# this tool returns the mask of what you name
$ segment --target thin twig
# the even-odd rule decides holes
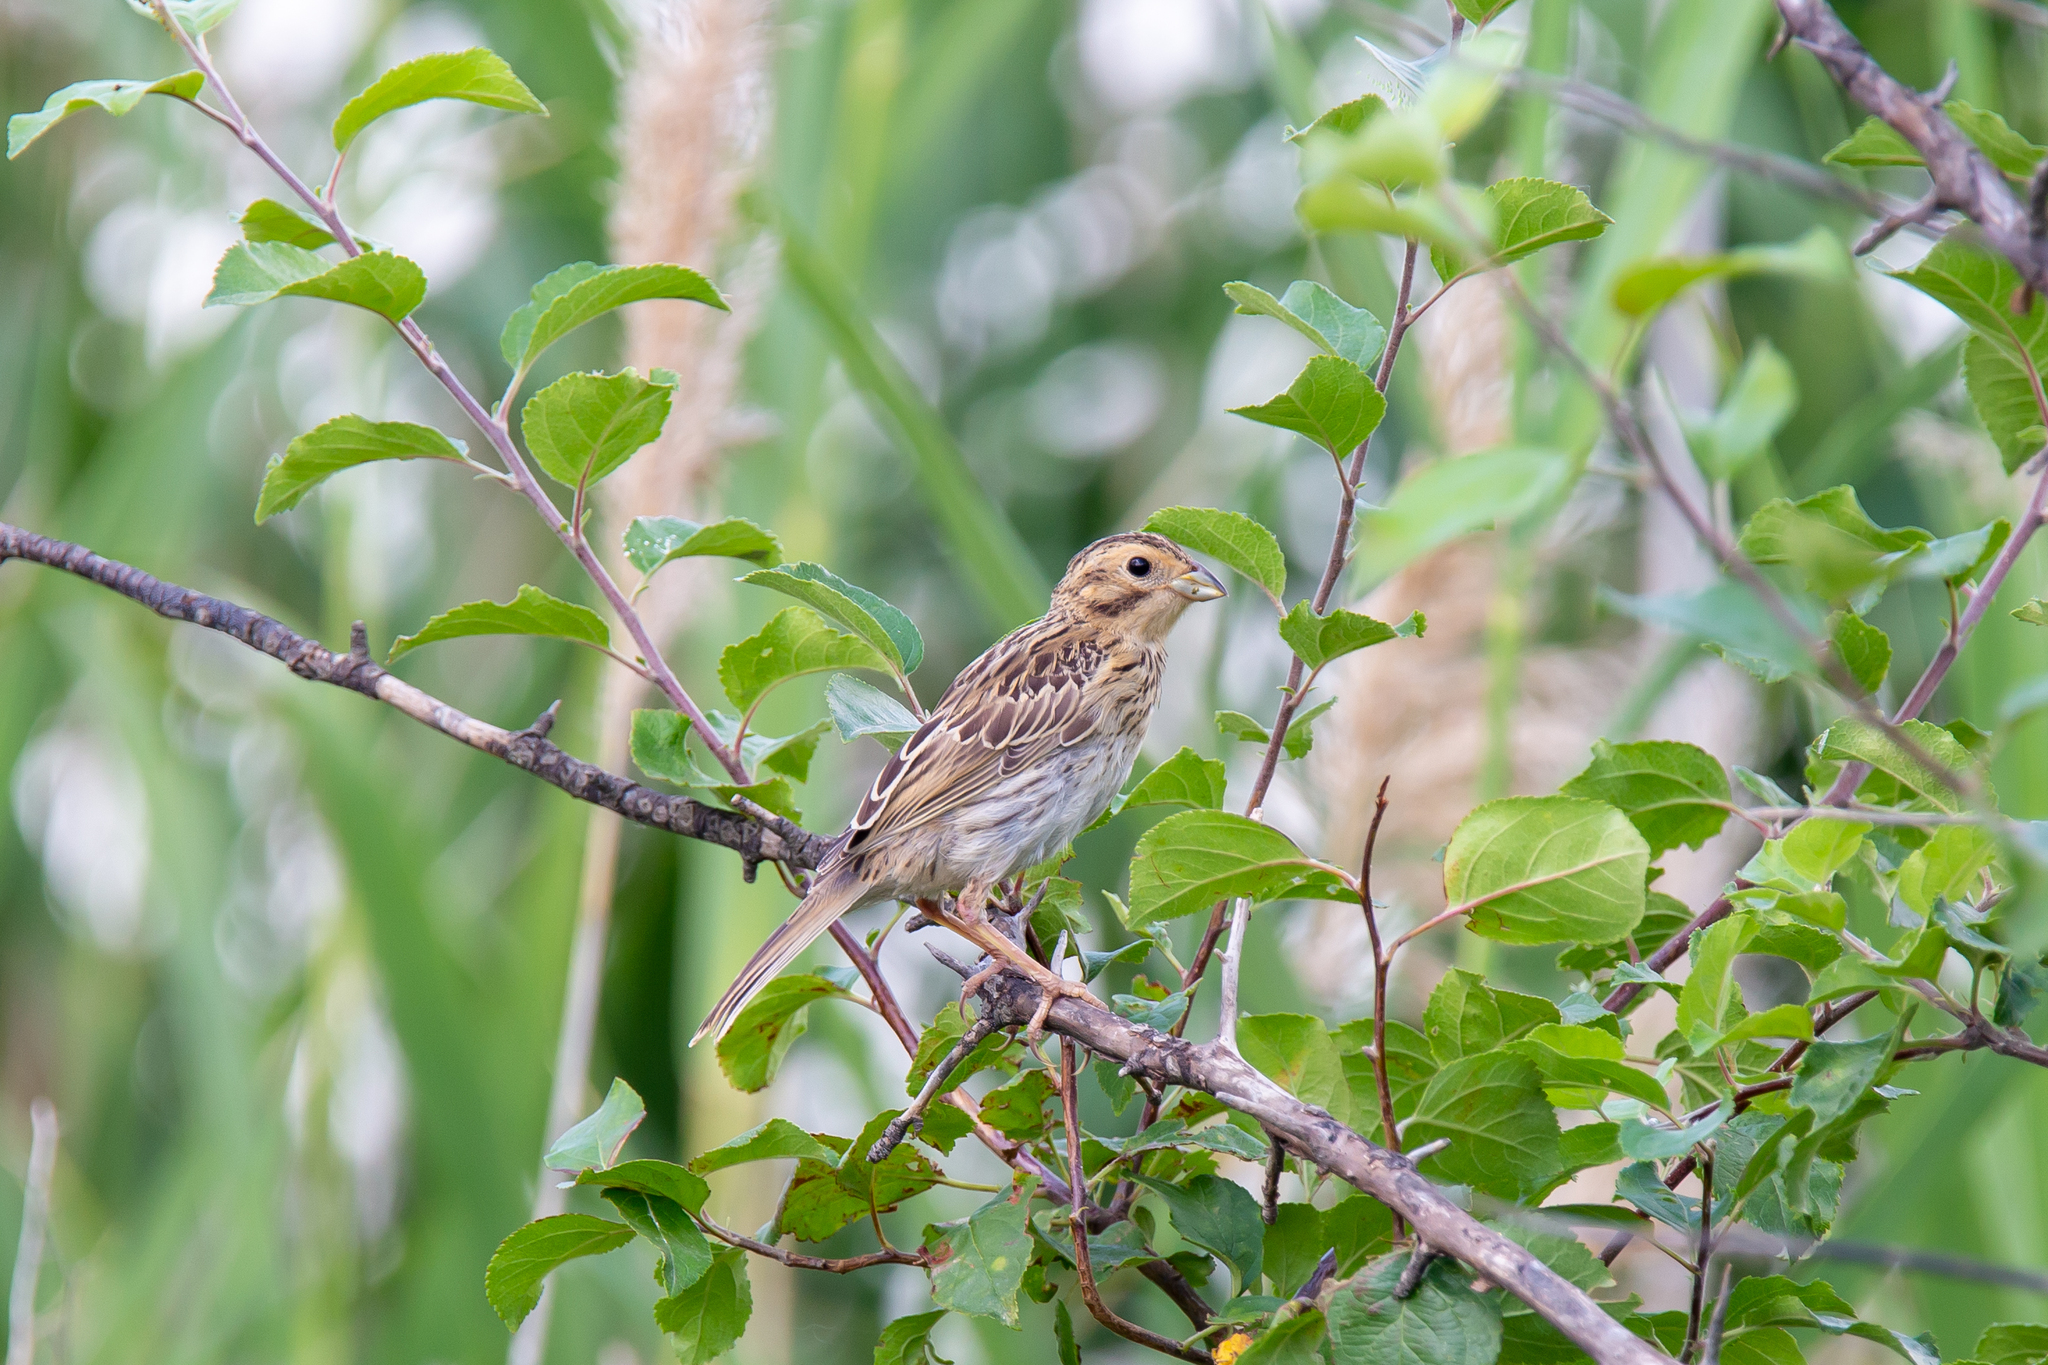
[[[1694,1264],[1685,1343],[1678,1358],[1682,1365],[1691,1360],[1697,1348],[1704,1309],[1705,1282],[1709,1271],[1712,1247],[1713,1201],[1713,1160],[1711,1146],[1699,1148],[1698,1170],[1701,1184],[1699,1233]]]
[[[842,1258],[826,1258],[788,1251],[725,1228],[701,1215],[696,1215],[695,1220],[706,1233],[727,1244],[776,1261],[786,1266],[835,1274],[845,1274],[882,1264],[895,1264],[925,1267],[931,1264],[930,1256],[921,1249],[907,1251],[891,1247],[857,1256]]]
[[[1262,1222],[1271,1227],[1277,1220],[1280,1178],[1285,1168],[1286,1153],[1279,1140],[1268,1133],[1270,1148],[1265,1166],[1261,1205]]]
[[[35,1347],[36,1297],[49,1220],[51,1190],[61,1129],[55,1107],[47,1098],[37,1097],[30,1106],[31,1147],[24,1185],[24,1203],[9,1296],[9,1334],[6,1365],[32,1365]]]
[[[1213,1365],[1210,1353],[1181,1343],[1121,1318],[1103,1302],[1093,1274],[1085,1196],[1086,1184],[1076,1098],[1075,1043],[1063,1038],[1061,1045],[1060,1088],[1068,1157],[1072,1216],[1070,1225],[1079,1288],[1085,1305],[1100,1324],[1120,1337],[1163,1354],[1202,1365]]]
[[[1222,959],[1221,990],[1218,1041],[1232,1050],[1236,1049],[1236,1029],[1239,1006],[1239,976],[1244,939],[1252,903],[1248,898],[1239,898],[1234,901],[1227,944]]]
[[[1724,1263],[1714,1308],[1706,1335],[1704,1348],[1700,1358],[1700,1365],[1719,1365],[1723,1331],[1731,1300],[1730,1289],[1733,1266]]]
[[[996,1029],[993,1019],[986,1013],[975,1020],[934,1068],[910,1105],[886,1127],[882,1135],[872,1144],[866,1159],[871,1164],[881,1163],[903,1141],[914,1127],[921,1127],[923,1116],[955,1068]]]

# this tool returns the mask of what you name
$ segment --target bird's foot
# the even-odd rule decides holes
[[[977,971],[963,982],[960,994],[960,1005],[963,1015],[969,1002],[987,982],[999,974],[1008,964],[998,958],[990,960],[986,966]]]

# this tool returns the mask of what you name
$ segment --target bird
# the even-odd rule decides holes
[[[1216,576],[1170,539],[1144,531],[1097,539],[1074,556],[1053,592],[1047,614],[1007,635],[962,669],[919,727],[881,769],[851,820],[811,879],[797,908],[757,951],[700,1026],[691,1043],[722,1035],[754,995],[845,913],[887,901],[911,901],[957,891],[957,912],[973,925],[995,885],[1032,867],[1064,848],[1107,809],[1128,778],[1158,699],[1168,634],[1189,606],[1228,595]]]

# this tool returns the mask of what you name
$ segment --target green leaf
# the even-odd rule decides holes
[[[666,1296],[674,1296],[696,1282],[712,1265],[712,1252],[704,1236],[684,1208],[668,1198],[627,1187],[605,1187],[600,1193],[638,1234],[650,1242],[657,1251],[656,1279]]]
[[[1474,933],[1508,943],[1605,942],[1620,938],[1634,928],[1645,908],[1644,878],[1650,856],[1649,847],[1625,815],[1602,802],[1562,797],[1506,797],[1479,806],[1458,825],[1443,859],[1447,903],[1467,914]]]
[[[1236,1360],[1236,1365],[1322,1365],[1321,1344],[1326,1334],[1326,1326],[1322,1310],[1308,1308],[1261,1332],[1253,1342]]]
[[[1341,1059],[1326,1027],[1319,1018],[1308,1014],[1276,1014],[1248,1015],[1238,1020],[1238,1050],[1245,1061],[1303,1102],[1323,1108],[1342,1122],[1349,1120],[1349,1088],[1345,1080]]]
[[[2048,599],[2035,598],[2009,613],[2014,618],[2029,624],[2048,626]]]
[[[1998,449],[2006,472],[2013,473],[2048,442],[2048,434],[2034,390],[2033,376],[2013,355],[1982,336],[1971,336],[1963,347],[1963,370],[1966,391],[1979,418]],[[2036,375],[2040,373],[2048,356],[2038,336],[2030,349]]]
[[[1225,799],[1226,769],[1223,761],[1204,759],[1191,748],[1183,746],[1174,755],[1147,774],[1123,800],[1122,809],[1148,805],[1178,805],[1199,809],[1217,809]]]
[[[1839,819],[1826,815],[1818,815],[1803,820],[1790,831],[1779,846],[1786,865],[1815,887],[1828,883],[1833,874],[1853,858],[1872,827],[1865,822]]]
[[[1389,625],[1362,614],[1338,608],[1318,617],[1305,598],[1284,615],[1277,626],[1281,637],[1312,671],[1338,657],[1396,638],[1421,637],[1426,629],[1426,618],[1419,610],[1399,625]]]
[[[1867,623],[1858,614],[1844,611],[1831,618],[1830,640],[1837,657],[1862,689],[1873,694],[1881,688],[1888,673],[1892,652],[1890,641],[1883,631]]]
[[[1450,1139],[1450,1147],[1430,1161],[1432,1178],[1473,1187],[1506,1198],[1528,1198],[1548,1186],[1563,1165],[1556,1113],[1544,1095],[1542,1075],[1526,1057],[1499,1050],[1462,1057],[1448,1064],[1430,1080],[1404,1130],[1404,1145],[1419,1145],[1439,1137]]]
[[[1175,506],[1154,511],[1141,529],[1164,536],[1186,549],[1218,561],[1261,588],[1278,605],[1286,583],[1286,566],[1283,552],[1272,532],[1250,517],[1226,510]]]
[[[562,1134],[543,1157],[543,1164],[550,1169],[568,1171],[614,1166],[627,1139],[645,1117],[645,1106],[637,1092],[621,1078],[615,1078],[601,1106]]]
[[[1964,348],[1965,381],[1972,402],[1999,448],[2008,473],[2015,470],[2048,440],[2034,393],[2038,377],[2048,368],[2048,309],[2035,297],[2024,315],[2015,316],[2010,309],[2023,284],[2016,270],[2006,259],[1952,236],[1943,239],[1916,265],[1893,276],[1936,299],[1958,315],[1975,334]]]
[[[1561,794],[1606,802],[1626,814],[1648,843],[1653,859],[1681,845],[1696,849],[1720,831],[1729,814],[1730,788],[1720,761],[1694,745],[1673,741],[1643,741],[1620,744],[1596,739],[1590,765],[1559,788]]]
[[[957,1001],[950,1001],[938,1010],[931,1024],[924,1028],[906,1077],[906,1094],[913,1096],[919,1093],[933,1068],[968,1031],[969,1022]],[[960,1084],[981,1070],[999,1063],[1008,1041],[1006,1035],[998,1031],[987,1038],[971,1053],[955,1065],[943,1090]]]
[[[727,697],[742,711],[748,710],[771,688],[797,675],[848,668],[865,668],[888,673],[889,661],[864,640],[832,629],[818,614],[803,606],[792,606],[777,614],[755,635],[728,647],[721,653],[718,672]]]
[[[178,26],[188,34],[198,38],[228,18],[238,6],[240,0],[165,0],[165,7]],[[145,0],[128,0],[129,9],[163,26],[155,9]]]
[[[570,1259],[609,1252],[632,1241],[635,1232],[630,1226],[590,1215],[571,1213],[540,1219],[518,1228],[500,1243],[487,1266],[485,1281],[486,1299],[509,1328],[516,1329],[538,1303],[546,1275]]]
[[[387,664],[426,644],[466,636],[515,634],[562,638],[602,648],[609,646],[609,631],[601,617],[589,609],[556,598],[528,584],[507,604],[482,601],[463,604],[431,618],[417,633],[394,640]]]
[[[52,93],[38,112],[16,114],[8,120],[8,160],[14,159],[51,128],[74,113],[97,108],[117,117],[131,112],[147,94],[156,93],[191,102],[204,87],[206,79],[202,71],[192,70],[156,80],[127,79],[93,80],[74,83]]]
[[[1014,1329],[1018,1324],[1017,1294],[1031,1255],[1027,1187],[996,1197],[965,1220],[926,1227],[924,1246],[936,1258],[930,1270],[933,1298],[941,1307],[970,1315],[996,1318]]]
[[[2001,172],[2017,179],[2025,179],[2047,152],[2016,132],[1996,112],[1980,110],[1964,101],[1952,99],[1942,104],[1943,111]],[[1827,153],[1823,161],[1855,167],[1898,166],[1921,166],[1925,162],[1917,149],[1882,119],[1872,115],[1848,138]]]
[[[1757,339],[1710,420],[1689,432],[1690,444],[1704,474],[1711,480],[1732,479],[1764,452],[1798,406],[1798,390],[1790,364],[1766,337]]]
[[[915,715],[893,698],[851,675],[837,674],[827,682],[826,700],[832,723],[842,741],[849,742],[863,735],[872,735],[894,751],[914,733],[921,723]]]
[[[1472,269],[1490,269],[1516,262],[1548,246],[1598,237],[1613,220],[1593,206],[1586,193],[1575,186],[1533,177],[1512,177],[1489,184],[1484,191],[1495,212],[1494,251],[1478,263],[1460,260],[1454,252],[1441,246],[1432,247],[1431,259],[1440,280],[1447,282]]]
[[[709,1365],[725,1355],[742,1336],[754,1306],[746,1266],[746,1253],[736,1247],[716,1251],[709,1269],[688,1288],[655,1304],[655,1324],[668,1334],[679,1365]]]
[[[1514,0],[1454,0],[1458,12],[1477,27],[1484,25],[1511,5]]]
[[[335,240],[326,227],[283,203],[267,198],[258,198],[247,207],[239,221],[245,242],[282,242],[311,251],[330,244]]]
[[[1961,798],[1946,781],[1898,745],[1887,733],[1860,719],[1849,718],[1835,722],[1814,744],[1821,758],[1867,762],[1875,771],[1885,774],[1938,809],[1953,814],[1962,810]],[[1969,754],[1953,736],[1942,728],[1923,721],[1909,720],[1898,727],[1925,753],[1954,772],[1967,773],[1975,766]]]
[[[1559,493],[1573,474],[1569,462],[1558,452],[1535,448],[1511,447],[1434,461],[1401,479],[1384,507],[1366,510],[1361,518],[1359,566],[1366,579],[1376,581],[1431,550],[1471,532],[1515,522]]]
[[[1386,402],[1362,367],[1340,356],[1320,355],[1311,358],[1285,392],[1264,403],[1231,408],[1232,413],[1266,425],[1289,430],[1310,439],[1341,460],[1370,436],[1384,415]]]
[[[690,300],[729,312],[729,308],[716,289],[697,272],[678,265],[661,263],[631,266],[600,266],[590,262],[580,262],[558,268],[532,287],[529,303],[512,313],[501,335],[501,353],[512,368],[523,371],[546,349],[575,329],[620,306],[653,299]]]
[[[1781,497],[1766,504],[1753,515],[1738,541],[1738,550],[1757,564],[1793,564],[1811,591],[1832,601],[1848,599],[1870,584],[1882,584],[1899,561],[1890,557],[1919,549],[1933,538],[1918,527],[1879,528],[1864,511],[1853,488],[1843,484],[1794,503]]]
[[[868,1153],[902,1111],[891,1109],[872,1116],[838,1163],[836,1175],[839,1185],[859,1201],[861,1210],[887,1211],[936,1184],[944,1173],[912,1143],[899,1144],[879,1164],[868,1161]],[[789,1223],[792,1232],[798,1231],[795,1222]],[[821,1236],[804,1238],[808,1240],[822,1240]]]
[[[813,1001],[830,997],[847,997],[847,993],[825,978],[813,975],[775,978],[745,1007],[716,1045],[717,1060],[730,1085],[744,1093],[756,1093],[772,1082],[792,1043],[807,1029],[807,1008]]]
[[[1270,734],[1264,725],[1244,713],[1231,710],[1223,710],[1215,713],[1214,720],[1221,735],[1227,739],[1263,745],[1270,741]]]
[[[1282,740],[1283,755],[1290,760],[1299,760],[1312,751],[1313,741],[1312,723],[1335,706],[1337,698],[1331,697],[1315,705],[1299,711],[1290,717],[1287,731]]]
[[[1264,1226],[1257,1201],[1240,1185],[1217,1175],[1201,1174],[1178,1186],[1149,1176],[1133,1174],[1133,1179],[1163,1200],[1176,1231],[1185,1240],[1217,1256],[1232,1270],[1234,1292],[1251,1292],[1256,1288],[1263,1264]]]
[[[396,323],[411,313],[426,296],[426,279],[417,264],[390,251],[371,251],[335,264],[312,252],[280,240],[233,245],[219,262],[205,305],[252,305],[287,296],[318,298],[363,308]]]
[[[1011,1080],[988,1091],[981,1099],[981,1117],[985,1122],[1006,1136],[1020,1140],[1035,1140],[1046,1131],[1045,1106],[1055,1093],[1047,1074],[1042,1070],[1023,1071]]]
[[[1496,995],[1477,974],[1453,967],[1439,981],[1426,1004],[1423,1022],[1424,1033],[1438,1062],[1446,1064],[1465,1056],[1495,1050],[1504,1039],[1504,1026]]]
[[[1387,330],[1370,311],[1351,306],[1319,283],[1298,279],[1279,300],[1263,290],[1243,282],[1228,283],[1222,287],[1235,304],[1237,313],[1269,316],[1282,321],[1312,341],[1323,352],[1349,361],[1362,369],[1370,365],[1384,347]]]
[[[2048,1360],[2048,1326],[2028,1324],[1996,1324],[1983,1329],[1972,1356],[1986,1365],[2039,1365]]]
[[[1366,94],[1332,107],[1321,114],[1305,127],[1298,129],[1289,128],[1286,133],[1287,140],[1302,144],[1313,134],[1323,134],[1332,139],[1354,133],[1372,118],[1389,109],[1386,101],[1378,94]]]
[[[1938,828],[1924,845],[1910,853],[1899,866],[1897,892],[1900,899],[1923,916],[1932,914],[1936,899],[1965,900],[1979,888],[1979,873],[1994,860],[1999,849],[1995,837],[1982,827],[1969,825],[1950,825]]]
[[[1622,1094],[1662,1109],[1669,1101],[1665,1091],[1652,1077],[1625,1064],[1621,1040],[1603,1029],[1549,1022],[1534,1028],[1524,1037],[1502,1045],[1537,1065],[1548,1100],[1558,1107],[1598,1109],[1604,1091]]]
[[[1813,1042],[1801,1059],[1789,1095],[1792,1106],[1813,1111],[1816,1131],[1846,1114],[1863,1096],[1890,1057],[1894,1040],[1883,1035],[1854,1043]]]
[[[700,1211],[709,1193],[709,1186],[700,1176],[681,1165],[658,1159],[638,1159],[603,1168],[585,1169],[577,1175],[575,1184],[606,1189],[627,1189],[661,1197],[693,1213]]]
[[[922,664],[924,648],[920,633],[906,614],[875,594],[837,577],[822,566],[806,562],[796,562],[748,573],[738,581],[771,588],[805,604],[843,626],[886,658],[904,675],[914,672]]]
[[[339,471],[372,461],[432,458],[461,462],[466,448],[430,427],[399,421],[374,422],[356,415],[338,416],[293,439],[282,456],[273,456],[266,467],[255,516],[258,523],[296,506],[310,490]]]
[[[436,53],[418,57],[387,70],[345,105],[333,124],[332,135],[336,151],[345,151],[366,125],[394,111],[434,99],[457,99],[511,112],[547,115],[547,111],[498,55],[481,47],[458,52]]]
[[[1778,245],[1746,247],[1706,256],[1652,258],[1636,262],[1616,274],[1610,297],[1616,309],[1630,318],[1641,318],[1659,311],[1688,287],[1708,279],[1729,279],[1769,273],[1838,280],[1849,277],[1849,263],[1843,247],[1826,228],[1815,228],[1794,242]]]
[[[535,460],[553,480],[573,488],[592,486],[623,465],[639,449],[659,437],[669,414],[674,384],[648,379],[628,368],[615,374],[570,373],[530,397],[522,412],[522,434]]]
[[[735,1165],[755,1161],[788,1158],[808,1159],[830,1165],[836,1164],[839,1154],[786,1119],[773,1118],[722,1145],[701,1154],[688,1163],[688,1170],[701,1176]]]
[[[1493,1365],[1501,1349],[1502,1327],[1500,1309],[1494,1301],[1475,1292],[1455,1262],[1441,1259],[1428,1267],[1414,1293],[1406,1299],[1393,1296],[1410,1254],[1398,1251],[1372,1264],[1360,1279],[1341,1287],[1326,1308],[1334,1365]]]
[[[1816,662],[1803,643],[1742,583],[1726,580],[1695,592],[1637,596],[1602,590],[1603,603],[1639,620],[1684,635],[1698,637],[1721,656],[1767,684],[1815,671]],[[1819,612],[1803,609],[1801,601],[1790,603],[1796,615],[1810,617],[1813,629],[1820,627]]]
[[[934,1327],[947,1313],[943,1308],[894,1320],[885,1327],[877,1341],[873,1356],[873,1365],[931,1365],[942,1360],[931,1347],[929,1338]]]
[[[1058,1365],[1082,1365],[1082,1363],[1071,1314],[1064,1299],[1055,1300],[1055,1335]],[[1038,1295],[1034,1290],[1033,1297],[1038,1299]]]
[[[1196,810],[1174,815],[1154,826],[1140,840],[1131,862],[1129,902],[1134,927],[1204,911],[1218,900],[1233,896],[1268,901],[1288,896],[1343,900],[1350,895],[1326,870],[1304,855],[1285,834],[1245,817],[1220,811]]]
[[[1694,935],[1691,946],[1691,971],[1680,994],[1676,1020],[1678,1028],[1698,1056],[1710,1051],[1718,1039],[1742,1019],[1746,1013],[1741,988],[1732,974],[1733,961],[1755,933],[1756,923],[1749,915],[1733,915]]]
[[[743,517],[731,517],[706,525],[671,516],[635,517],[622,538],[626,558],[645,577],[651,577],[658,569],[679,558],[703,556],[719,556],[747,560],[769,568],[781,563],[782,548],[777,536]]]

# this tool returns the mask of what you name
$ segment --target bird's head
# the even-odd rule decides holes
[[[1214,575],[1174,542],[1156,534],[1135,532],[1115,535],[1096,541],[1074,556],[1053,595],[1053,610],[1098,623],[1104,628],[1151,641],[1162,640],[1189,604],[1224,597],[1226,591]]]

